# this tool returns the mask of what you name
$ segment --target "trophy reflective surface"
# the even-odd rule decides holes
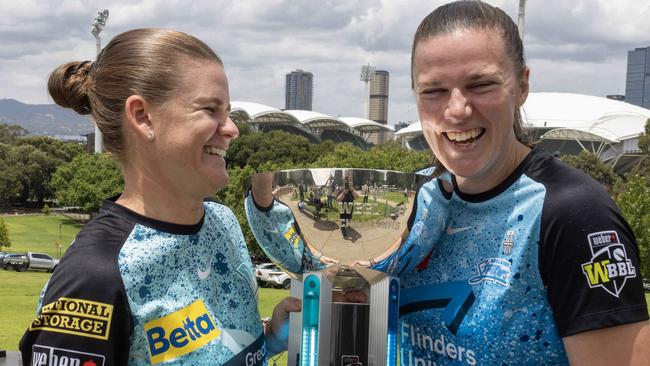
[[[418,243],[416,232],[407,230],[408,221],[416,201],[416,193],[420,186],[432,179],[427,176],[382,170],[322,168],[279,171],[258,174],[248,179],[245,194],[245,208],[249,224],[258,243],[269,258],[292,277],[291,296],[303,299],[302,312],[291,314],[290,321],[288,353],[289,365],[309,366],[314,365],[354,366],[377,365],[395,365],[397,361],[397,339],[399,307],[399,273],[413,268],[429,253],[432,243]],[[430,215],[435,220],[443,221],[443,215]],[[433,223],[442,228],[443,223]]]

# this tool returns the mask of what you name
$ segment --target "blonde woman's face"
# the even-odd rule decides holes
[[[157,148],[157,160],[160,167],[160,175],[167,180],[167,184],[178,185],[181,190],[193,195],[204,197],[211,195],[228,183],[229,179],[224,158],[231,141],[238,137],[238,129],[229,117],[230,105],[228,82],[222,65],[212,62],[195,62],[189,61],[179,71],[182,76],[178,89],[175,93],[174,98],[155,110],[154,117],[162,123],[155,124],[155,141]]]

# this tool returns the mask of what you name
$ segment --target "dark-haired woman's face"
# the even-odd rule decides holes
[[[227,185],[229,179],[224,158],[231,141],[238,137],[238,129],[229,117],[230,101],[228,83],[223,67],[217,63],[209,62],[190,62],[184,64],[179,72],[182,77],[180,84],[172,99],[157,109],[154,118],[161,123],[155,124],[155,141],[158,155],[159,173],[168,185],[176,185],[179,190],[197,197],[205,197],[213,194],[219,189]]]
[[[494,31],[465,29],[436,36],[419,41],[416,47],[414,56],[413,75],[418,109],[425,138],[435,155],[446,168],[457,176],[459,184],[470,183],[474,189],[490,188],[499,183],[506,170],[510,173],[508,162],[513,160],[513,155],[520,146],[513,133],[514,111],[522,105],[527,95],[527,75],[516,75],[512,61],[508,58],[502,38]]]

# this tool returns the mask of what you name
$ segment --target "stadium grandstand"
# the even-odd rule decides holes
[[[620,101],[587,95],[567,93],[530,93],[521,110],[527,133],[528,142],[539,145],[549,152],[557,156],[568,154],[576,154],[584,150],[593,152],[602,160],[611,164],[617,172],[625,172],[640,162],[643,157],[638,146],[638,137],[644,133],[645,124],[650,118],[650,110]],[[423,136],[420,121],[396,132],[396,135],[408,149],[425,150],[428,146]]]
[[[336,118],[317,112],[301,110],[283,110],[257,103],[232,101],[230,116],[234,122],[251,124],[256,130],[263,132],[279,130],[306,137],[310,142],[317,143],[326,140],[331,140],[337,143],[344,142],[349,142],[362,149],[368,149],[372,146],[367,140],[368,133],[375,132],[389,132],[394,130],[391,126],[383,125],[373,121],[354,117],[348,117]]]

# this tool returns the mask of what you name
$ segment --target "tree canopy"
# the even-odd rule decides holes
[[[51,184],[55,191],[56,198],[60,205],[80,207],[86,212],[90,213],[98,211],[103,200],[119,193],[123,188],[123,179],[118,165],[114,159],[107,154],[81,154],[68,163],[60,166],[52,176]]]
[[[9,238],[8,228],[1,216],[0,219],[0,249],[3,247],[9,247],[11,246],[11,242]]]
[[[612,190],[619,180],[619,178],[614,171],[612,166],[604,162],[593,153],[588,151],[583,151],[578,155],[564,155],[561,159],[567,163],[577,168],[582,170],[596,180],[605,186],[608,190]]]
[[[28,131],[18,125],[0,124],[0,143],[5,144],[12,144],[20,137],[27,135]]]

